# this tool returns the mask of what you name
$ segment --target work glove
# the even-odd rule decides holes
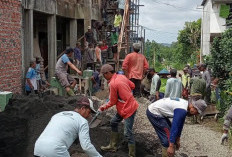
[[[221,138],[221,143],[223,146],[225,139],[227,143],[228,141],[228,133],[223,133],[222,137]]]

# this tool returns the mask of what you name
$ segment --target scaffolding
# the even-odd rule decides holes
[[[118,61],[116,70],[120,70],[120,66],[124,59],[126,55],[127,54],[131,52],[132,52],[132,47],[133,43],[137,43],[140,42],[142,46],[141,53],[144,53],[145,29],[140,25],[139,24],[139,7],[143,6],[141,5],[140,4],[140,0],[125,0],[125,5],[122,24],[121,26],[121,30],[118,41]]]

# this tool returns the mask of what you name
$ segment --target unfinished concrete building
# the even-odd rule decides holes
[[[44,67],[48,66],[48,78],[54,77],[55,65],[57,60],[57,56],[61,53],[68,47],[75,47],[76,41],[83,36],[85,31],[87,31],[87,27],[92,25],[94,21],[101,21],[101,10],[100,12],[101,1],[99,0],[22,0],[23,13],[22,11],[23,16],[24,48],[24,67],[28,67],[30,60],[36,57],[42,57],[44,60]]]
[[[119,41],[120,45],[120,49],[118,51],[120,54],[121,64],[126,54],[130,52],[132,43],[137,42],[144,41],[144,30],[138,23],[140,0],[59,0],[0,0],[0,39],[1,43],[0,52],[0,91],[8,91],[20,94],[24,92],[25,75],[29,66],[29,62],[37,57],[42,57],[45,69],[46,77],[49,79],[54,76],[56,61],[62,53],[67,47],[75,47],[76,41],[83,41],[84,34],[90,25],[97,34],[98,41],[102,40],[106,40],[109,47],[110,47],[110,38],[111,28],[113,25],[115,12],[119,9],[122,15],[127,14],[127,17],[124,28],[121,32],[122,39]],[[108,63],[113,64],[113,55],[110,48],[108,52]],[[125,10],[126,4],[128,4],[128,9]],[[99,22],[101,28],[98,29]]]

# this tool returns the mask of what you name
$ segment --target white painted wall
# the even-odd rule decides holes
[[[225,31],[226,30],[226,26],[222,26],[226,24],[226,20],[225,18],[221,18],[219,15],[221,4],[213,4],[212,11],[210,17],[210,33],[221,33]]]
[[[210,54],[210,14],[212,10],[212,1],[210,0],[208,0],[205,4],[203,8],[202,23],[202,38],[201,43],[202,41],[201,46],[202,56]]]
[[[221,4],[214,4],[213,5],[212,0],[207,0],[203,8],[202,23],[202,35],[201,46],[202,56],[211,54],[210,53],[210,37],[212,34],[213,33],[221,33],[225,31],[226,30],[226,26],[224,26],[226,23],[226,19],[222,18],[219,16]]]

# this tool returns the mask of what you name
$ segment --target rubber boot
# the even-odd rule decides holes
[[[166,147],[162,147],[162,157],[168,157],[167,152],[167,148]]]
[[[129,157],[135,157],[136,156],[135,153],[136,155],[135,145],[136,144],[128,144],[129,152]]]
[[[110,142],[108,146],[101,146],[101,150],[105,151],[116,152],[117,150],[117,146],[119,135],[119,133],[117,132],[112,132],[111,135]]]
[[[75,96],[74,91],[71,89],[67,92],[69,96]]]

